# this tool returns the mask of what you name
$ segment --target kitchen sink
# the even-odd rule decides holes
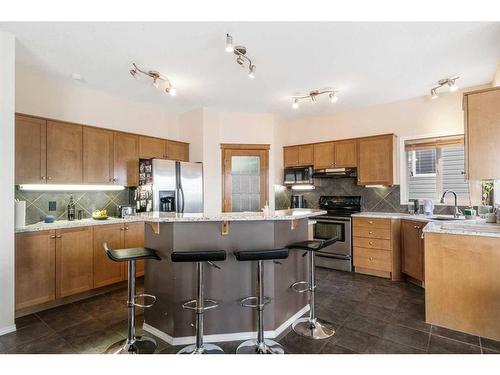
[[[457,218],[442,216],[437,216],[435,217],[429,217],[430,220],[441,221],[461,221],[466,219],[464,218]]]

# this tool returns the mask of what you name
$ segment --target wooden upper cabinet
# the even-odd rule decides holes
[[[114,249],[119,249],[123,248],[124,228],[122,224],[109,224],[111,225],[93,226],[93,287],[95,288],[104,286],[119,282],[125,279],[125,267],[123,262],[115,262],[110,260],[105,253],[103,243],[106,242]]]
[[[170,160],[189,161],[189,144],[187,143],[173,141],[167,140],[166,143],[166,158]]]
[[[422,230],[426,223],[417,221],[403,220],[401,222],[401,239],[402,257],[401,264],[403,273],[408,275],[417,281],[424,282],[424,240],[421,238]]]
[[[493,88],[464,93],[465,137],[466,166],[465,167],[468,180],[500,179],[499,146],[500,148],[500,87]]]
[[[48,302],[55,299],[55,231],[44,231],[42,232],[21,233],[16,235],[15,246],[15,304],[17,310]]]
[[[313,154],[314,156],[314,151],[312,143],[307,145],[299,145],[298,148],[298,164],[301,166],[308,166],[313,165],[314,161]]]
[[[97,128],[87,127],[83,127],[83,182],[90,184],[109,184],[114,182],[114,151],[114,135],[112,131]]]
[[[127,186],[138,186],[139,155],[139,137],[135,135],[126,133],[114,132],[114,176],[116,184]]]
[[[298,166],[299,155],[298,150],[298,146],[289,146],[283,148],[284,167],[291,167]]]
[[[393,134],[380,136],[362,138],[358,140],[358,185],[392,185],[395,183],[394,172],[395,148],[395,136]]]
[[[357,166],[357,140],[349,140],[347,141],[338,141],[334,143],[334,166],[339,168],[342,167],[348,168],[352,168]]]
[[[143,136],[139,136],[139,154],[140,158],[150,159],[151,158],[158,158],[162,159],[166,158],[166,152],[167,144],[165,140],[157,138]]]
[[[60,122],[51,121],[47,121],[47,182],[57,184],[81,184],[83,180],[82,168],[84,163],[82,163],[83,157],[82,153],[83,147],[83,130],[81,125],[77,125]]]
[[[125,223],[124,228],[124,248],[129,248],[144,247],[144,222],[137,222],[135,223]],[[136,276],[144,276],[144,260],[140,260],[136,262]]]
[[[93,262],[92,227],[81,227],[56,231],[56,298],[60,298],[91,290],[93,287]]]
[[[25,116],[15,115],[15,184],[46,183],[46,121],[42,119],[33,118]]]
[[[326,143],[322,143],[314,144],[314,169],[325,169],[334,168],[334,142],[328,142]]]

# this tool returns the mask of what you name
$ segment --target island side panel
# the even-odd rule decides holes
[[[144,322],[153,327],[160,329],[165,333],[172,336],[174,328],[173,313],[173,304],[170,302],[175,298],[174,277],[174,265],[171,261],[170,257],[173,247],[173,224],[169,223],[164,223],[159,226],[160,230],[160,234],[155,234],[151,226],[146,223],[145,228],[145,247],[156,250],[162,261],[146,260],[145,265],[144,287],[145,293],[155,295],[157,300],[153,307],[145,309],[144,314]]]

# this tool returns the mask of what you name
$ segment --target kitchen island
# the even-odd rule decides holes
[[[256,281],[256,268],[254,262],[238,262],[234,255],[235,250],[266,249],[281,248],[298,241],[305,241],[308,236],[308,218],[327,213],[320,210],[298,209],[275,211],[268,214],[254,213],[181,214],[169,213],[148,213],[140,216],[145,222],[145,246],[156,250],[162,259],[160,262],[150,261],[146,262],[145,293],[157,296],[156,304],[145,311],[144,329],[160,337],[172,345],[194,343],[194,329],[191,325],[194,319],[194,313],[181,307],[182,303],[195,297],[196,289],[195,263],[171,263],[170,256],[173,251],[214,250],[224,250],[228,253],[226,261],[217,263],[221,270],[208,266],[204,268],[205,297],[219,302],[219,308],[205,311],[205,340],[209,342],[241,340],[256,337],[255,310],[241,307],[239,301],[244,297],[255,295]],[[295,293],[290,287],[296,281],[306,279],[307,262],[300,251],[291,250],[289,258],[278,264],[266,260],[264,268],[264,293],[274,301],[265,307],[264,318],[266,337],[276,337],[309,309],[306,294]]]

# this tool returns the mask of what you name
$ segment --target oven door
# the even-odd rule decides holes
[[[319,217],[315,219],[316,223],[314,227],[314,239],[328,239],[333,237],[337,237],[337,241],[333,244],[321,250],[321,253],[345,259],[350,259],[352,254],[351,247],[351,222],[350,217],[337,217],[335,218]]]

